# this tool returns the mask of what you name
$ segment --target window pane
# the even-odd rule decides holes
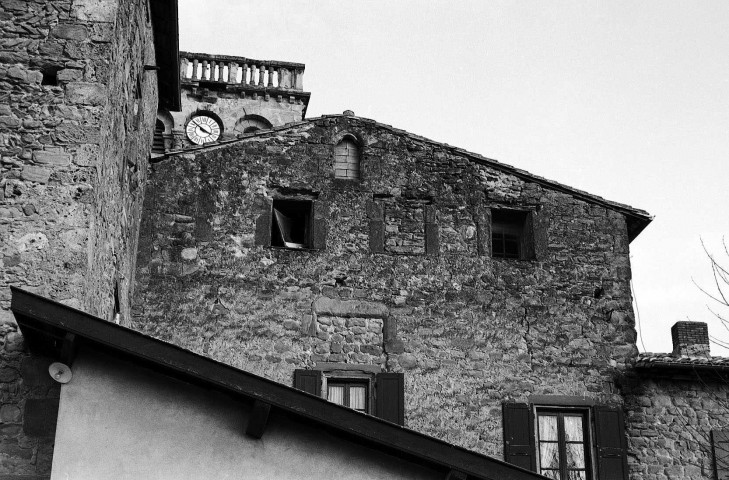
[[[568,468],[585,468],[584,444],[580,443],[567,443],[566,446],[566,462]]]
[[[539,440],[542,441],[548,440],[549,441],[558,441],[557,424],[557,415],[548,415],[540,414],[538,422],[539,422]]]
[[[351,386],[349,393],[350,394],[349,403],[350,408],[351,408],[363,411],[365,410],[365,394],[366,390],[364,386]]]
[[[559,468],[559,454],[558,443],[544,442],[540,444],[540,468]]]
[[[542,470],[540,473],[545,476],[552,479],[556,480],[560,480],[560,474],[559,470]]]
[[[564,416],[565,440],[568,441],[572,441],[583,442],[583,416]]]
[[[567,476],[567,480],[587,480],[586,472],[584,471],[569,471]]]
[[[341,405],[343,405],[344,401],[344,386],[340,385],[328,385],[328,395],[327,399],[331,402]]]

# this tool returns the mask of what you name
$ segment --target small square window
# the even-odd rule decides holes
[[[312,202],[308,200],[273,200],[271,228],[271,246],[275,246],[296,249],[300,249],[311,248],[311,232]]]
[[[531,233],[530,217],[529,212],[525,211],[500,209],[493,209],[491,215],[491,224],[492,256],[496,258],[517,259],[529,259],[533,258],[533,241]]]

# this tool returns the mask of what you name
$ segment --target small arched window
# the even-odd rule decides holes
[[[155,125],[152,149],[152,153],[159,154],[165,154],[164,136],[163,136],[165,128],[164,123],[159,119],[157,119]]]
[[[351,137],[346,137],[336,145],[335,150],[334,168],[335,178],[339,179],[360,180],[360,149]]]

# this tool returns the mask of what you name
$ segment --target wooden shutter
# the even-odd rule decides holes
[[[322,382],[322,376],[321,371],[315,370],[296,369],[294,372],[294,387],[298,389],[317,396],[321,396]]]
[[[397,373],[384,372],[376,375],[376,410],[375,415],[383,419],[400,425],[404,425],[404,373]]]
[[[313,209],[312,242],[311,247],[314,249],[325,249],[328,230],[327,222],[329,214],[329,206],[328,202],[318,200],[313,202]]]
[[[439,255],[439,228],[436,222],[436,210],[434,205],[425,205],[424,209],[425,231],[425,250],[427,255]]]
[[[522,259],[529,260],[535,258],[535,246],[534,223],[534,212],[527,212],[525,216],[523,228],[521,251],[522,251]]]
[[[509,463],[531,471],[536,471],[533,418],[533,414],[531,409],[528,404],[512,403],[503,403],[503,423],[504,457],[505,461]]]
[[[272,205],[271,200],[266,200],[263,211],[256,220],[255,243],[256,245],[265,246],[271,246],[271,227]]]
[[[628,472],[623,413],[620,407],[594,406],[595,424],[595,434],[597,455],[598,479],[603,480],[628,480]]]
[[[714,455],[714,466],[716,478],[718,480],[729,480],[729,430],[712,430],[711,434],[713,457]]]
[[[381,204],[373,200],[367,202],[366,207],[367,214],[369,221],[369,245],[371,253],[384,253],[384,234],[385,230],[384,221],[384,210]]]

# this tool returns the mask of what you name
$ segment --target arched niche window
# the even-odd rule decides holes
[[[360,180],[360,150],[355,139],[350,136],[345,136],[335,147],[334,169],[335,179]]]
[[[152,153],[159,154],[164,154],[165,152],[164,136],[165,126],[161,119],[157,119],[155,125],[152,149]]]
[[[257,115],[246,115],[246,116],[238,120],[233,130],[239,134],[246,134],[255,132],[259,130],[266,130],[272,128],[272,124],[264,117]]]

